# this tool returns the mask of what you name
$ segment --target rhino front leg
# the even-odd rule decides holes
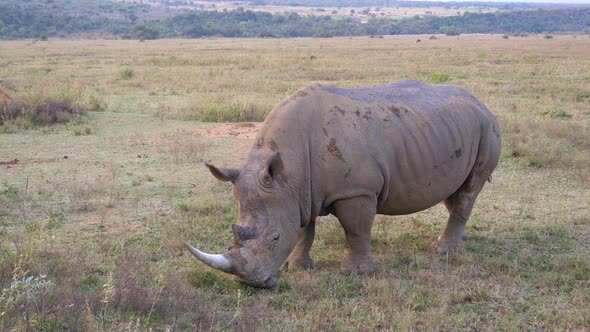
[[[295,247],[289,257],[288,257],[286,265],[289,270],[315,268],[315,265],[309,254],[314,240],[315,234],[315,220],[312,220],[302,229]]]
[[[334,213],[344,229],[347,242],[350,250],[347,258],[342,262],[341,271],[346,272],[361,273],[374,271],[374,265],[371,256],[371,232],[372,226],[376,213],[376,197],[361,196],[337,201],[333,204],[334,208]]]

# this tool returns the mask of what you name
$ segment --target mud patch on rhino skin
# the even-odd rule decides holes
[[[278,106],[278,107],[282,107],[280,108],[284,107],[289,104],[290,100],[288,99],[284,99],[286,100],[281,101]]]
[[[254,230],[263,229],[268,223],[268,213],[265,205],[258,191],[256,180],[253,181],[243,180],[237,182],[234,188],[234,196],[238,199],[239,215],[239,221],[243,226],[241,227],[255,227]]]
[[[345,115],[346,111],[340,107],[336,105],[335,105],[333,109],[337,111],[342,115]]]
[[[300,97],[304,97],[309,95],[308,93],[302,90],[298,91],[290,97],[291,100],[295,100]]]
[[[389,111],[398,117],[401,117],[402,112],[403,113],[407,113],[408,111],[407,109],[400,107],[395,106],[391,105],[393,106],[388,106],[387,109]]]
[[[344,160],[343,157],[342,153],[339,148],[338,148],[336,143],[336,139],[332,138],[329,143],[327,147],[328,152],[334,156],[335,157],[341,160]]]
[[[460,158],[462,154],[462,150],[461,149],[457,149],[457,151],[456,149],[451,157],[452,160],[453,156],[456,158]]]
[[[351,172],[351,168],[348,168],[347,172],[345,173],[344,177],[347,178],[350,176]]]
[[[401,115],[401,113],[400,109],[394,106],[390,106],[389,108],[388,106],[388,110],[393,113],[398,117],[402,116]]]
[[[496,138],[500,138],[500,136],[497,130],[496,125],[493,125],[492,130],[494,133],[496,137]]]
[[[361,116],[360,115],[360,110],[358,109],[356,109],[355,112],[354,112],[357,117]]]
[[[272,138],[269,142],[269,148],[274,151],[276,151],[278,149],[278,145],[276,143]]]
[[[363,116],[361,116],[367,120],[373,119],[372,118],[372,114],[370,110],[367,110]]]
[[[328,137],[328,133],[326,129],[323,127],[322,130],[325,136]]]

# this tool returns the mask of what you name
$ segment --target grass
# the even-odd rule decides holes
[[[590,207],[590,113],[588,109],[590,39],[555,35],[550,39],[539,37],[460,36],[433,39],[410,37],[254,40],[225,39],[138,41],[0,41],[0,87],[13,97],[68,95],[77,102],[91,104],[85,122],[54,126],[49,129],[15,127],[0,134],[0,161],[17,161],[0,165],[0,330],[269,330],[387,330],[585,330],[590,328]],[[500,166],[480,196],[468,226],[469,239],[465,251],[447,258],[432,254],[429,248],[443,228],[448,214],[441,205],[410,216],[377,216],[373,232],[373,249],[377,272],[370,275],[344,275],[337,272],[346,249],[343,232],[335,217],[322,217],[312,253],[319,269],[313,271],[281,272],[277,290],[265,291],[249,288],[197,262],[181,245],[185,239],[211,252],[222,252],[231,241],[230,225],[237,218],[230,185],[215,180],[201,163],[209,161],[237,167],[244,160],[252,139],[235,134],[240,126],[219,135],[218,124],[197,121],[260,121],[276,103],[301,87],[313,83],[353,86],[378,84],[407,78],[464,85],[495,112],[502,126],[504,147]],[[121,77],[124,68],[133,70],[128,80]]]

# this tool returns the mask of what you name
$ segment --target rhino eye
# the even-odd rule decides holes
[[[275,183],[273,178],[269,176],[266,175],[269,174],[263,171],[259,174],[258,183],[259,184],[261,188],[271,189],[274,187]]]
[[[276,241],[280,238],[280,234],[278,234],[274,236],[273,240]]]

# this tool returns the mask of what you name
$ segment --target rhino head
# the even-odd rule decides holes
[[[220,168],[207,163],[206,165],[214,176],[219,180],[233,183],[233,192],[238,204],[238,214],[237,223],[231,226],[234,237],[234,243],[224,254],[208,254],[197,249],[185,242],[185,244],[192,254],[210,267],[238,276],[243,282],[255,287],[266,288],[274,288],[276,284],[276,274],[293,249],[297,240],[300,221],[299,207],[283,171],[284,167],[279,153],[273,152],[266,157],[258,156],[263,153],[253,153],[241,170]]]

